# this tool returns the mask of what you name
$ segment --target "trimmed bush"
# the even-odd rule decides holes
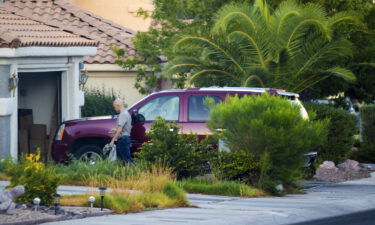
[[[371,104],[369,105],[365,105],[360,108],[360,112],[362,123],[362,134],[363,142],[367,144],[368,145],[375,145],[375,104]]]
[[[112,91],[109,96],[106,92],[104,88],[102,90],[98,89],[86,89],[85,92],[85,103],[81,110],[82,116],[83,117],[90,117],[97,116],[112,115],[116,114],[113,107],[113,102],[116,98],[116,94]]]
[[[218,152],[216,156],[210,161],[213,174],[220,180],[231,180],[238,181],[251,184],[254,184],[256,179],[259,177],[260,171],[260,163],[256,161],[255,156],[243,150],[238,151],[226,152]]]
[[[197,137],[193,135],[183,136],[179,134],[179,127],[172,123],[168,123],[163,119],[157,118],[151,126],[151,130],[147,135],[151,140],[143,144],[140,152],[137,153],[138,159],[151,163],[162,163],[169,167],[177,174],[178,178],[189,177],[195,176],[203,173],[205,169],[205,165],[208,158],[205,154],[209,154],[208,147],[210,141],[208,139],[200,141]]]
[[[354,136],[357,132],[355,116],[348,113],[344,110],[328,105],[313,103],[304,103],[304,105],[308,111],[309,115],[316,114],[315,121],[324,120],[329,120],[327,141],[317,148],[318,156],[319,161],[324,161],[326,160],[333,161],[338,164],[346,159],[351,150],[355,140]]]
[[[258,162],[260,166],[260,173],[258,178],[258,182],[253,181],[253,185],[272,191],[277,184],[291,185],[295,184],[301,176],[301,169],[305,161],[304,154],[323,141],[326,135],[325,122],[317,121],[304,120],[300,114],[300,110],[298,105],[292,104],[286,99],[279,97],[266,94],[260,96],[245,96],[241,98],[235,97],[229,98],[226,102],[213,107],[211,111],[211,119],[207,124],[215,133],[218,128],[225,129],[220,135],[232,152],[245,151],[253,155],[255,162]]]
[[[360,110],[361,119],[362,123],[362,136],[363,142],[359,145],[361,146],[359,151],[354,153],[353,156],[355,159],[361,162],[371,163],[375,163],[375,104],[369,104],[371,105],[366,105],[361,107]]]

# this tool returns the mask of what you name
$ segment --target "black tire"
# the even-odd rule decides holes
[[[98,145],[92,144],[87,144],[80,146],[75,152],[75,157],[79,160],[87,161],[88,163],[93,164],[98,160],[102,160],[103,159],[102,150]]]

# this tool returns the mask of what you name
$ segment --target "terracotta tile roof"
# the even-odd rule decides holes
[[[96,46],[98,42],[70,33],[54,27],[49,26],[39,22],[32,20],[28,18],[16,15],[4,10],[0,3],[0,47],[9,47],[14,48],[26,46],[53,46],[57,47],[68,46]]]
[[[87,37],[94,40],[99,41],[97,55],[84,58],[86,63],[115,63],[115,56],[109,46],[114,45],[120,48],[126,49],[131,55],[135,55],[135,51],[131,41],[131,39],[135,34],[135,32],[129,29],[123,27],[79,7],[73,4],[68,0],[5,0],[5,2],[0,4],[4,5],[5,9],[17,15],[21,15],[32,19],[70,32],[76,35]]]

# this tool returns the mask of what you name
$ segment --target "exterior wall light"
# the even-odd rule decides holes
[[[15,96],[15,90],[17,89],[18,85],[19,79],[16,73],[14,73],[10,76],[9,81],[9,90],[11,94],[11,95]]]
[[[105,187],[100,187],[99,190],[100,195],[101,199],[101,211],[103,211],[104,205],[104,201],[105,193],[107,188]]]
[[[53,195],[54,207],[55,215],[57,215],[57,210],[60,203],[60,199],[61,195],[60,195],[56,193],[56,194]]]
[[[89,77],[88,74],[87,70],[83,71],[80,72],[79,80],[79,84],[80,90],[83,90],[85,85],[86,84]]]

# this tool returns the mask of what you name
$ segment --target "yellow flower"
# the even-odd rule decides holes
[[[30,154],[26,156],[26,160],[30,162],[34,161],[33,160],[33,154]]]

